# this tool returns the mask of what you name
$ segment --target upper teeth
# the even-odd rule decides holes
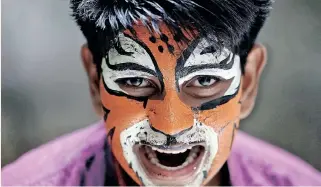
[[[145,149],[149,159],[151,162],[153,164],[163,169],[170,170],[177,170],[182,168],[193,162],[194,160],[197,156],[197,153],[201,150],[197,147],[189,148],[180,150],[176,151],[178,150],[172,151],[174,150],[164,150],[152,147],[146,146]],[[184,163],[183,162],[180,166],[174,167],[170,167],[162,165],[157,158],[156,154],[153,150],[164,153],[171,154],[176,154],[181,153],[187,151],[187,149],[191,149],[190,153],[189,154]]]
[[[187,151],[187,149],[191,149],[191,147],[183,149],[177,150],[161,149],[154,147],[152,147],[152,150],[157,151],[161,153],[172,154],[176,154],[183,153]]]

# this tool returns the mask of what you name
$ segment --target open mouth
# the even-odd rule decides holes
[[[205,150],[202,145],[186,146],[181,146],[183,147],[172,149],[174,148],[161,149],[153,146],[145,145],[137,145],[136,152],[138,157],[145,171],[151,180],[157,183],[162,183],[168,185],[172,183],[172,182],[186,184],[187,180],[192,180],[197,174],[200,166],[205,154],[204,155]],[[171,179],[175,179],[175,181],[170,181]]]
[[[123,154],[127,162],[129,167],[134,173],[133,173],[142,184],[148,186],[183,186],[187,185],[192,186],[200,186],[203,181],[207,178],[207,174],[211,167],[218,149],[218,135],[213,128],[195,121],[193,127],[175,135],[169,135],[159,132],[152,128],[148,120],[144,120],[137,123],[133,126],[121,132],[120,138]]]

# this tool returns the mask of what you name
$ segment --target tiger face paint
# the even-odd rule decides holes
[[[132,36],[128,31],[119,35],[118,44],[108,52],[102,63],[102,78],[100,82],[101,97],[105,113],[106,128],[110,136],[109,141],[114,155],[120,165],[138,184],[147,185],[199,185],[207,183],[219,170],[227,159],[232,144],[235,128],[239,122],[240,106],[239,102],[240,96],[241,72],[239,56],[228,49],[217,50],[203,38],[194,39],[188,44],[182,44],[164,27],[161,35],[151,35],[147,28],[135,27],[136,37]]]

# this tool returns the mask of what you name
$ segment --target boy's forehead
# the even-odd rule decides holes
[[[185,31],[183,32],[179,35],[174,35],[168,28],[165,24],[160,24],[159,31],[152,31],[148,28],[145,26],[138,24],[131,29],[132,30],[126,29],[123,33],[131,36],[138,39],[138,40],[142,42],[149,48],[157,48],[157,50],[152,50],[161,53],[169,53],[175,56],[179,56],[182,52],[182,51],[188,47],[191,42],[195,40],[192,35],[191,32]],[[183,37],[187,40],[189,42],[183,42]],[[195,32],[194,30],[194,34],[195,36]]]

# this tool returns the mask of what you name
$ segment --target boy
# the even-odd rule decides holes
[[[260,76],[266,62],[266,49],[261,45],[253,43],[267,16],[271,5],[270,0],[235,0],[231,1],[215,0],[198,1],[184,0],[71,0],[71,6],[76,20],[87,40],[81,51],[84,66],[89,78],[91,93],[95,110],[104,120],[92,126],[61,138],[28,153],[14,163],[4,168],[2,172],[2,185],[114,185],[190,185],[194,186],[209,185],[320,185],[320,174],[300,160],[278,149],[246,135],[238,130],[239,120],[247,117],[252,111],[257,93]]]

